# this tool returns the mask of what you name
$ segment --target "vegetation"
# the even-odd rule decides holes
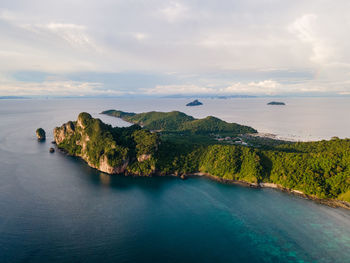
[[[87,113],[80,113],[77,122],[69,122],[60,127],[55,128],[54,132],[55,140],[59,148],[64,150],[71,155],[81,157],[94,167],[99,168],[103,165],[101,164],[106,161],[109,166],[114,167],[119,167],[126,163],[132,163],[137,162],[137,156],[144,154],[153,155],[156,149],[158,142],[158,135],[145,130],[141,130],[141,127],[137,125],[125,128],[118,128],[105,124],[99,119],[94,119]],[[139,174],[150,174],[149,168],[145,171],[139,169]]]
[[[280,141],[268,147],[248,147],[236,145],[225,145],[212,142],[206,144],[204,135],[195,131],[213,131],[209,128],[216,124],[218,130],[225,130],[226,126],[218,119],[213,117],[197,120],[180,112],[171,112],[172,121],[165,124],[159,123],[161,127],[174,127],[174,120],[185,119],[182,129],[188,129],[192,132],[180,137],[178,132],[175,140],[169,140],[172,136],[172,132],[162,132],[162,136],[136,125],[126,128],[114,128],[84,114],[79,116],[78,122],[64,124],[68,133],[68,129],[75,130],[57,145],[73,155],[82,156],[86,153],[90,162],[96,163],[101,160],[102,156],[106,155],[111,166],[119,166],[129,160],[128,166],[124,172],[141,175],[148,175],[156,173],[160,175],[177,174],[206,173],[219,178],[230,180],[238,180],[256,184],[265,182],[277,184],[288,189],[294,189],[319,198],[336,199],[350,202],[350,139],[342,139],[334,138],[329,141],[289,143],[284,144]],[[148,122],[149,118],[138,114],[132,116],[151,125],[154,121]],[[165,113],[154,113],[154,120],[159,120],[159,116],[169,115]],[[82,144],[86,140],[86,136],[90,137],[86,145]],[[55,134],[59,134],[59,130],[55,130]],[[85,128],[79,127],[80,122]]]
[[[336,198],[346,201],[350,201],[350,140],[346,139],[342,140],[337,140],[279,145],[275,148],[270,150],[232,145],[190,145],[191,149],[179,145],[175,148],[162,143],[161,148],[166,147],[159,159],[158,168],[167,172],[173,168],[172,172],[186,173],[203,172],[225,179],[239,180],[254,183],[267,182],[277,184],[285,188],[299,190],[306,194],[315,196],[319,198]],[[171,153],[172,161],[170,161],[167,152],[170,148],[173,149]]]
[[[113,110],[109,110],[101,113],[120,118],[126,121],[140,125],[147,129],[168,132],[176,132],[196,134],[206,134],[222,132],[227,132],[234,134],[256,133],[257,131],[250,127],[241,125],[234,123],[228,123],[215,117],[209,116],[203,119],[196,119],[183,113],[178,111],[166,112],[155,112],[155,111],[137,114]]]

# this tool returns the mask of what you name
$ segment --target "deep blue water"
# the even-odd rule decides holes
[[[193,178],[183,181],[176,178],[137,178],[107,175],[90,168],[81,160],[67,156],[57,151],[53,154],[48,153],[53,128],[69,120],[74,120],[79,112],[87,111],[97,116],[100,111],[111,108],[149,110],[152,106],[166,110],[181,108],[182,100],[158,101],[154,103],[148,101],[102,100],[34,100],[0,101],[0,262],[285,262],[350,262],[350,211],[338,208],[332,208],[271,189],[251,189],[238,186],[225,185],[202,178]],[[36,142],[35,129],[41,126],[47,131],[48,139],[43,143]],[[101,115],[104,121],[117,125],[126,125],[122,121]],[[195,116],[198,109],[193,109]],[[224,110],[219,108],[218,113]]]

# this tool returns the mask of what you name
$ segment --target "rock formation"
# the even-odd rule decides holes
[[[36,131],[36,135],[38,140],[40,141],[44,141],[46,138],[46,133],[44,129],[40,128],[39,127]]]
[[[71,121],[64,124],[60,127],[54,128],[54,138],[58,147],[71,155],[80,157],[86,161],[88,165],[101,171],[111,174],[118,174],[127,172],[132,174],[147,175],[152,174],[155,169],[153,154],[157,150],[158,140],[158,136],[140,128],[136,125],[126,128],[113,128],[109,125],[103,123],[101,120],[92,118],[90,114],[86,113],[80,113],[76,122]]]

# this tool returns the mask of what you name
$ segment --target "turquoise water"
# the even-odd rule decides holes
[[[238,186],[225,185],[202,178],[192,178],[184,181],[176,178],[137,178],[107,175],[90,168],[81,160],[67,156],[57,151],[52,155],[47,151],[51,146],[52,130],[55,126],[72,119],[81,111],[87,111],[97,116],[100,111],[110,108],[132,108],[150,110],[150,101],[102,100],[46,100],[0,101],[0,262],[350,262],[350,211],[338,208],[332,208],[271,189],[251,189]],[[47,131],[48,140],[42,144],[36,141],[34,132],[39,125]],[[160,100],[153,106],[163,109],[174,107],[182,100]],[[126,125],[123,121],[105,116],[101,116],[107,122],[117,125]],[[219,115],[224,109],[217,107],[218,114],[211,115]],[[314,128],[322,124],[313,123]]]

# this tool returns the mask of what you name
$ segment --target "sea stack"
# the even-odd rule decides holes
[[[40,128],[39,127],[36,131],[36,134],[38,141],[44,141],[46,138],[46,133],[44,129]]]

